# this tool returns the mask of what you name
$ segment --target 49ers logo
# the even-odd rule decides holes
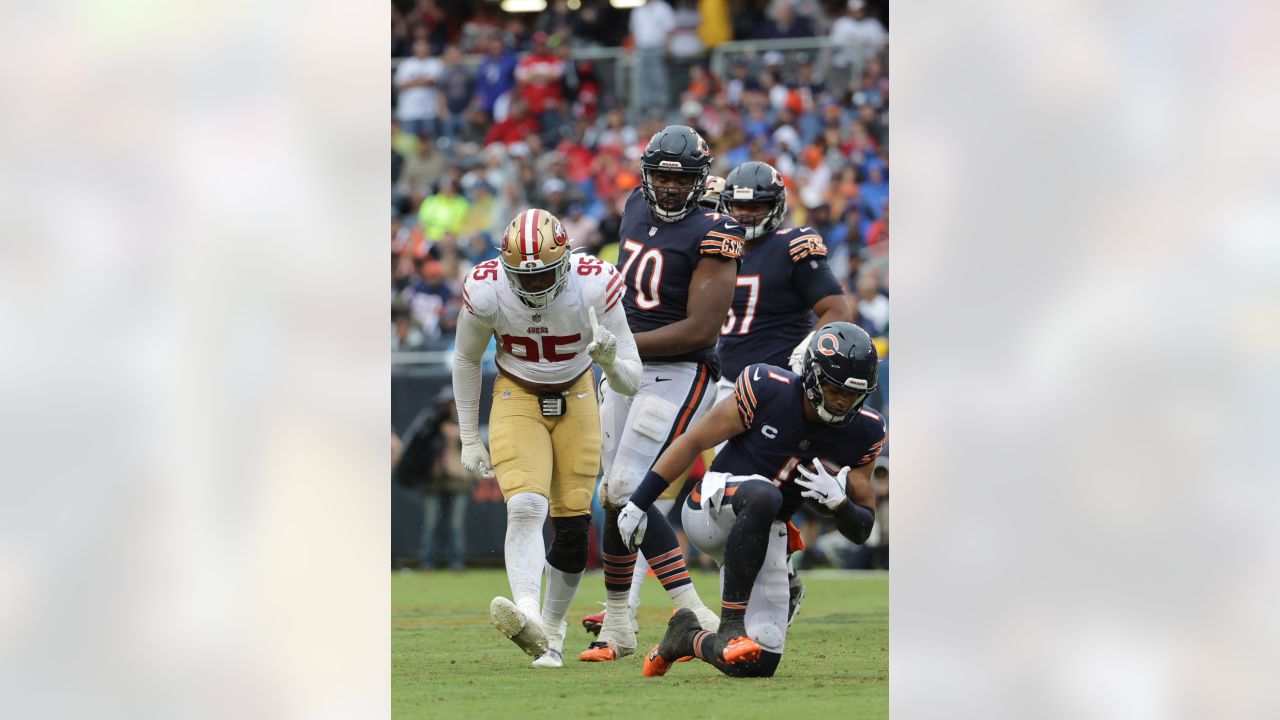
[[[818,338],[817,347],[817,351],[826,356],[830,356],[835,354],[839,349],[839,342],[836,336],[830,333],[825,333]]]

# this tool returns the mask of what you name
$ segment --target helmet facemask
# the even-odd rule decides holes
[[[661,167],[655,168],[642,165],[642,191],[647,202],[655,216],[664,222],[673,223],[687,216],[698,206],[698,201],[704,196],[709,167],[704,167],[695,171],[683,170],[678,167],[666,168]],[[673,187],[660,187],[654,183],[654,175],[658,172],[678,174],[687,182]],[[676,165],[674,161],[666,161]]]
[[[566,253],[552,265],[519,269],[508,266],[504,267],[506,276],[512,290],[526,306],[535,309],[546,308],[567,286],[570,254]],[[525,290],[524,283],[542,275],[544,273],[554,273],[554,280],[545,288],[537,290]]]

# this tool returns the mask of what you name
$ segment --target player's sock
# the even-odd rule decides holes
[[[736,519],[727,537],[725,547],[720,634],[728,642],[734,638],[746,635],[745,614],[752,587],[764,562],[771,535],[770,529],[781,506],[781,493],[770,483],[759,480],[751,480],[740,484],[731,501]]]
[[[746,657],[735,663],[727,662],[722,653],[724,649],[716,633],[701,631],[695,635],[693,642],[693,651],[695,657],[714,666],[726,675],[738,677],[772,677],[781,658],[781,654],[757,648],[755,655]]]
[[[638,554],[628,551],[617,528],[617,512],[606,512],[606,517],[603,541],[603,561],[605,577],[606,599],[605,622],[600,635],[601,641],[616,641],[620,639],[616,635],[625,628],[623,634],[628,636],[633,633],[630,626],[628,605],[633,573]]]
[[[546,556],[547,587],[542,612],[542,617],[550,635],[564,622],[570,605],[580,583],[587,560],[587,534],[589,530],[589,515],[553,518],[555,532],[553,542]]]
[[[692,586],[692,582],[676,535],[665,515],[655,507],[651,507],[648,512],[648,522],[641,550],[655,574],[673,600],[679,589]]]
[[[507,524],[504,548],[506,567],[513,600],[518,608],[531,620],[536,621],[540,615],[539,599],[542,575],[545,562],[545,547],[542,531],[548,509],[547,499],[536,493],[519,493],[507,501]]]

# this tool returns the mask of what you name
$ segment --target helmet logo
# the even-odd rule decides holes
[[[564,245],[567,241],[567,234],[561,223],[557,220],[553,220],[553,240],[556,245]]]
[[[835,354],[839,349],[839,342],[835,335],[829,333],[825,333],[818,338],[817,346],[817,350],[825,356],[830,356]],[[827,347],[829,341],[830,348]]]
[[[782,186],[784,185],[782,177],[777,169],[770,166],[772,177],[772,183],[777,186]]]
[[[702,136],[694,134],[697,138],[697,146],[694,155],[697,156],[709,156],[710,154],[709,147],[705,139]]]

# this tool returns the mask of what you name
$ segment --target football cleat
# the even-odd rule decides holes
[[[726,663],[731,664],[753,661],[759,658],[762,648],[753,640],[746,636],[739,636],[731,639],[722,647],[721,655]]]
[[[789,591],[788,628],[793,623],[798,613],[802,601],[805,595],[805,587],[797,572],[793,569],[789,576]]]
[[[653,647],[646,656],[643,673],[645,677],[662,676],[668,671],[672,664],[693,657],[693,640],[696,634],[702,630],[695,612],[687,609],[680,609],[675,612],[668,622],[667,630],[661,642]]]
[[[563,667],[563,657],[561,651],[552,648],[532,662],[532,667],[547,668],[559,668]]]
[[[601,641],[595,641],[590,644],[588,649],[579,654],[579,660],[585,662],[606,662],[620,659],[634,653],[635,647],[623,647],[611,642]]]
[[[510,639],[527,654],[538,659],[545,654],[549,647],[549,641],[538,618],[530,620],[507,598],[499,596],[491,600],[490,613],[494,625],[503,634]]]

